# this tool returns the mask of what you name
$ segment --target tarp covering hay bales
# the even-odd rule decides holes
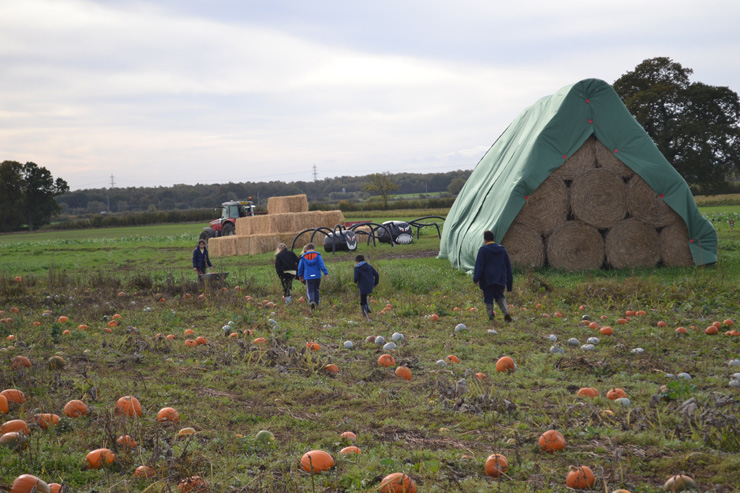
[[[611,86],[597,79],[588,79],[566,87],[526,108],[505,130],[479,162],[456,199],[446,219],[438,257],[448,259],[455,268],[472,271],[484,231],[489,229],[506,242],[509,229],[526,223],[537,234],[537,226],[525,220],[530,199],[541,185],[552,175],[564,181],[569,193],[570,220],[583,220],[599,229],[587,230],[594,243],[604,242],[604,236],[625,219],[636,219],[641,211],[639,206],[631,209],[626,184],[638,177],[652,189],[651,197],[660,199],[654,205],[658,219],[649,219],[652,233],[645,234],[654,239],[658,228],[681,221],[688,229],[687,239],[674,239],[689,249],[695,266],[717,262],[717,234],[710,222],[701,216],[687,184],[660,152],[650,137],[629,112]],[[578,247],[560,239],[574,226],[566,223],[544,238],[547,263],[569,269],[608,267],[615,264],[622,265],[616,256],[613,263],[599,262],[598,247],[595,254],[588,249],[589,243],[581,244],[584,254],[593,254],[593,258],[582,258],[582,268],[577,261],[581,254]],[[625,267],[650,264],[655,257],[654,249],[644,252],[633,251],[630,259],[625,259]],[[517,263],[516,254],[528,251],[512,243],[512,263]],[[630,251],[641,247],[637,240],[634,245],[624,245]]]
[[[619,269],[630,267],[655,267],[660,259],[659,237],[657,231],[652,226],[635,219],[627,219],[617,224],[607,232],[605,242],[606,258],[609,266]]]
[[[507,232],[501,243],[508,251],[512,264],[516,267],[524,269],[540,268],[545,265],[545,246],[543,241],[541,235],[524,225],[513,224]]]
[[[567,271],[574,271],[601,268],[604,260],[604,239],[597,229],[581,221],[568,221],[550,235],[547,242],[547,257],[550,265]]]
[[[515,223],[530,228],[540,235],[548,235],[567,220],[568,210],[568,190],[562,179],[550,175],[527,199],[516,219]]]
[[[288,196],[270,197],[268,200],[267,209],[268,215],[288,213],[293,213],[308,212],[309,209],[307,197],[304,193],[299,195]]]
[[[571,208],[574,219],[582,221],[597,228],[609,228],[625,218],[627,213],[627,206],[626,187],[623,180],[617,175],[606,169],[593,169],[583,173],[574,180],[570,188]]]
[[[665,265],[673,267],[681,267],[693,265],[693,261],[689,247],[687,227],[683,221],[677,221],[661,229],[659,236],[660,249],[661,259]]]

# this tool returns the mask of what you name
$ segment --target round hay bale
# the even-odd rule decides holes
[[[641,221],[651,225],[657,228],[661,228],[677,222],[683,222],[681,216],[665,203],[662,197],[649,186],[639,175],[635,175],[629,181],[627,185],[627,209],[630,217]]]
[[[568,206],[568,190],[563,181],[555,176],[550,175],[527,199],[515,220],[515,224],[523,225],[533,230],[539,235],[547,236],[567,220]]]
[[[596,167],[606,169],[616,174],[624,179],[628,179],[634,175],[634,171],[619,160],[613,151],[605,146],[597,140],[594,145],[594,151],[596,163]]]
[[[693,266],[694,262],[689,245],[688,229],[685,223],[682,219],[663,228],[660,232],[659,236],[661,259],[666,266],[677,267]]]
[[[542,268],[545,264],[545,249],[542,237],[535,231],[525,226],[521,225],[513,224],[506,233],[501,243],[506,249],[513,265],[518,268],[525,269]]]
[[[606,169],[594,169],[585,172],[576,178],[570,188],[571,196],[571,208],[574,220],[579,220],[597,228],[609,228],[625,218],[627,211],[626,186],[620,177]]]
[[[592,136],[587,139],[585,143],[557,169],[550,174],[565,181],[573,181],[577,176],[586,171],[595,168],[596,164],[594,150],[594,146],[598,141]]]
[[[604,240],[597,229],[581,221],[568,221],[552,233],[547,242],[547,258],[550,265],[568,271],[572,271],[601,268],[604,260]]]
[[[655,228],[650,225],[635,219],[627,219],[620,222],[610,229],[606,236],[605,247],[607,262],[613,268],[619,269],[631,267],[655,267],[660,259],[659,236]]]

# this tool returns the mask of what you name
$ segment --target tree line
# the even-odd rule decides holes
[[[288,183],[278,181],[188,185],[180,184],[169,187],[142,187],[89,189],[70,192],[67,183],[61,178],[54,180],[49,171],[31,162],[24,164],[6,160],[0,169],[0,231],[14,231],[22,228],[35,229],[48,223],[60,214],[67,220],[103,213],[128,214],[161,211],[201,211],[177,215],[184,217],[207,216],[224,201],[251,199],[263,210],[269,197],[302,194],[319,207],[335,206],[347,210],[360,210],[377,207],[374,200],[379,198],[380,208],[388,208],[390,199],[395,195],[413,194],[436,195],[445,194],[456,195],[470,175],[470,169],[442,173],[378,173],[366,176],[346,176]],[[740,156],[740,99],[732,89],[690,81],[691,70],[665,56],[645,60],[615,81],[613,87],[628,109],[651,137],[661,152],[687,182],[694,193],[713,194],[739,191],[737,179]],[[90,224],[106,223],[101,219],[91,219]]]

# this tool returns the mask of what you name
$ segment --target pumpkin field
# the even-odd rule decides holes
[[[726,206],[718,213],[719,263],[708,267],[569,272],[555,270],[515,271],[513,292],[507,294],[513,321],[487,321],[481,295],[469,276],[436,258],[440,239],[427,227],[410,245],[359,244],[356,252],[322,253],[330,275],[321,285],[321,305],[313,312],[305,301],[305,286],[295,281],[292,304],[284,304],[272,254],[212,259],[216,272],[230,272],[224,284],[200,285],[189,263],[201,224],[71,232],[48,232],[0,237],[0,490],[14,492],[342,492],[346,491],[433,492],[689,491],[740,491],[740,232],[728,228],[726,218],[738,216],[737,206]],[[371,322],[363,318],[353,277],[354,255],[361,253],[380,273],[380,283],[371,297]],[[373,221],[419,217],[418,211],[400,212],[398,217],[373,216]]]

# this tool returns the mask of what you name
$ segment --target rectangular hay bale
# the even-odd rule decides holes
[[[304,193],[299,195],[288,196],[270,197],[267,205],[268,215],[275,214],[309,212],[307,197]]]

